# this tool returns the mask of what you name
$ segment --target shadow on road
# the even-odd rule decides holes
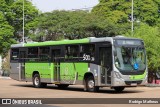
[[[126,89],[122,92],[118,93],[113,89],[105,88],[99,88],[101,89],[97,92],[95,93],[101,93],[106,94],[104,93],[109,94],[125,94],[136,93],[140,93],[145,92],[143,90],[139,91],[141,90],[134,90],[137,88],[133,87],[132,86],[132,90],[127,90],[129,89],[128,88],[124,88]],[[84,92],[84,91],[83,87],[78,87],[70,86],[67,88],[62,88],[64,89],[59,88],[55,85],[50,85],[44,88],[40,88],[45,90],[46,89],[63,90],[66,91],[71,91]],[[12,86],[15,86],[29,88],[34,88],[32,84],[22,84],[24,85],[20,84],[12,84]],[[131,89],[131,87],[129,88]]]

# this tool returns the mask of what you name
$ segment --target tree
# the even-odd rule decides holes
[[[2,53],[6,53],[8,51],[9,47],[14,41],[15,44],[15,40],[18,40],[22,35],[22,28],[23,21],[22,23],[23,17],[23,7],[22,9],[23,4],[23,0],[0,0],[0,54]],[[33,21],[36,16],[37,18],[38,12],[38,10],[32,4],[32,3],[26,0],[24,0],[25,5],[24,9],[25,15],[25,35],[26,35],[32,30],[33,24],[36,24]]]
[[[3,55],[7,53],[10,46],[10,44],[14,43],[15,42],[13,38],[13,31],[14,31],[13,27],[9,25],[9,24],[5,18],[2,12],[0,12],[0,54],[4,54]]]
[[[86,32],[86,37],[92,36],[95,37],[103,37],[110,36],[110,37],[118,34],[118,32],[119,34],[118,29],[121,29],[117,26],[111,21],[99,16],[94,14],[95,13],[87,13],[89,14],[85,16],[87,17],[84,17],[82,24],[84,29],[84,32]]]
[[[112,1],[114,0],[100,0],[100,3],[92,9],[92,13],[96,14],[97,16],[101,17],[111,23],[112,23],[113,28],[116,28],[112,30],[112,36],[123,34],[125,34],[130,29],[130,25],[128,17],[128,14],[125,13],[128,12],[129,14],[130,9],[129,11],[130,5],[129,7],[125,6],[130,4],[129,2],[125,2],[122,0],[120,1],[116,0]],[[122,6],[120,5],[121,3],[122,5]]]
[[[100,0],[100,3],[96,6],[93,8],[92,12],[93,12],[98,15],[103,16],[103,17],[111,19],[115,24],[128,23],[129,23],[129,19],[131,19],[131,0]],[[140,20],[142,22],[146,23],[151,26],[155,26],[159,24],[160,20],[160,1],[158,0],[134,0],[134,20]]]
[[[23,24],[23,0],[15,0],[9,7],[12,14],[11,13],[9,18],[8,16],[8,21],[10,25],[14,27],[15,30],[14,33],[15,40],[16,38],[17,40],[22,38]],[[38,11],[35,6],[33,6],[31,2],[27,0],[24,0],[24,14],[25,30],[25,36],[27,36],[30,31],[31,31],[34,26],[33,24],[37,24],[33,22],[35,21],[34,20],[38,15]]]
[[[0,3],[0,54],[5,53],[8,51],[10,45],[14,42],[13,38],[15,39],[19,38],[20,35],[22,31],[22,9],[22,1],[24,0],[1,0]],[[28,26],[30,23],[38,13],[37,9],[33,6],[32,6],[31,2],[29,2],[26,0],[25,1],[25,20],[25,25]],[[30,31],[28,30],[32,27],[26,27],[28,29],[24,29],[26,30],[26,34]]]
[[[44,13],[40,15],[39,16],[37,19],[35,19],[38,23],[35,27],[35,32],[31,34],[31,38],[35,40],[42,41],[43,38],[44,42],[46,40],[59,40],[63,39],[67,37],[68,38],[75,38],[77,36],[83,35],[83,29],[81,23],[82,22],[84,17],[88,14],[86,11],[60,11],[56,10],[56,11]]]
[[[55,11],[51,12],[43,13],[32,22],[38,22],[37,25],[35,24],[32,25],[36,25],[34,28],[34,32],[31,32],[30,35],[31,38],[36,41],[56,40],[60,40],[66,38],[72,39],[89,37],[93,37],[112,36],[116,35],[120,33],[119,29],[123,29],[121,33],[123,33],[124,34],[126,30],[126,25],[115,25],[112,21],[108,19],[108,20],[103,17],[98,16],[93,13],[90,13],[86,11]]]

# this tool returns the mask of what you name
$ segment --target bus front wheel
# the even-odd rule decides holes
[[[33,78],[33,84],[35,88],[42,88],[47,86],[47,84],[45,83],[41,83],[40,77],[39,74],[35,74]]]
[[[126,88],[122,86],[118,87],[114,87],[114,90],[117,92],[121,92]]]
[[[88,76],[90,77],[86,78],[85,83],[86,81],[86,90],[90,92],[97,92],[99,89],[99,87],[95,86],[95,84],[94,77],[92,76]]]

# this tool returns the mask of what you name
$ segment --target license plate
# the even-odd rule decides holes
[[[131,83],[131,86],[137,86],[137,83]]]

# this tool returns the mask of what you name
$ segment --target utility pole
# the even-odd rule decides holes
[[[131,30],[131,36],[133,36],[134,30],[134,19],[133,15],[134,7],[134,1],[132,0],[132,5],[131,18],[131,23],[132,21]]]
[[[23,1],[23,37],[22,38],[23,42],[22,40],[23,44],[25,43],[24,38],[24,0]]]

